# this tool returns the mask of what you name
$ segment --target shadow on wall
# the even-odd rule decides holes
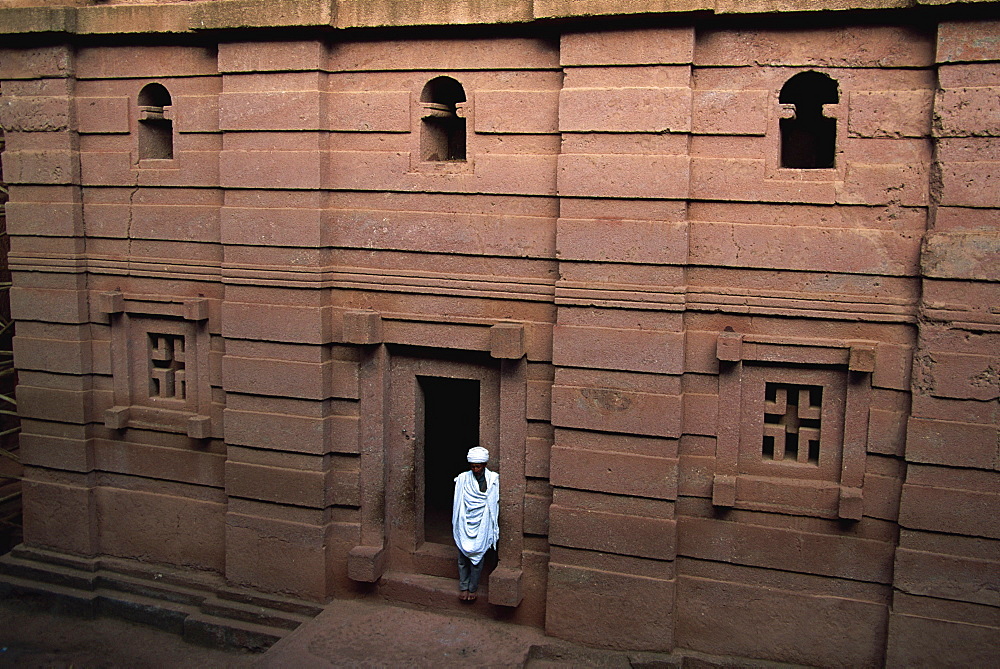
[[[21,476],[23,469],[20,462],[18,434],[20,430],[14,395],[17,379],[13,361],[12,348],[14,328],[10,312],[10,296],[11,276],[8,264],[8,255],[10,246],[5,217],[5,207],[9,196],[0,165],[0,554],[7,552],[21,541],[22,533],[21,508]],[[5,144],[3,131],[0,127],[0,154]]]

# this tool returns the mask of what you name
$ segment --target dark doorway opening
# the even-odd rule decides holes
[[[424,471],[424,541],[447,544],[452,543],[451,517],[454,488],[454,478],[468,467],[466,456],[468,449],[479,444],[480,404],[480,382],[476,380],[421,376],[417,378],[423,395],[424,415],[423,453]]]

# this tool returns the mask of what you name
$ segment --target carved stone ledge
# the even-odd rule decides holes
[[[523,599],[522,584],[523,571],[519,569],[514,569],[498,566],[491,574],[489,580],[489,603],[494,605],[510,607],[517,607]]]
[[[387,564],[387,553],[382,546],[359,545],[351,549],[348,555],[348,575],[353,581],[372,583],[377,582],[384,574]]]
[[[525,329],[522,323],[499,323],[490,328],[490,350],[492,358],[501,359],[519,359],[525,355]]]
[[[378,312],[370,310],[350,310],[343,313],[342,337],[343,343],[362,345],[371,345],[383,343],[383,335],[382,318]]]

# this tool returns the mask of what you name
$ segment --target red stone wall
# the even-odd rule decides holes
[[[696,48],[692,197],[729,202],[693,202],[690,207],[687,336],[689,354],[685,378],[685,434],[681,442],[677,644],[719,654],[767,656],[804,664],[870,666],[882,663],[896,535],[897,500],[904,473],[902,431],[909,402],[908,364],[914,341],[919,245],[926,224],[928,141],[933,76],[931,39],[927,34],[900,26],[798,31],[700,34]],[[760,464],[760,441],[746,434],[747,422],[760,420],[754,394],[764,381],[824,386],[824,404],[846,390],[845,404],[822,418],[823,430],[843,428],[840,458],[824,465],[829,446],[820,444],[820,465],[835,467],[816,481],[786,465]],[[781,169],[777,116],[786,114],[773,93],[798,72],[814,68],[838,81],[840,102],[823,110],[837,120],[836,161],[833,169]],[[742,352],[711,355],[713,339],[727,327],[742,335]],[[720,117],[715,106],[731,96],[741,115]],[[735,498],[735,509],[723,512],[717,502]],[[735,484],[719,476],[737,473]]]
[[[934,102],[935,179],[932,183],[932,220],[922,251],[922,308],[912,384],[913,406],[908,422],[906,448],[907,472],[900,502],[900,537],[895,559],[895,575],[888,661],[899,666],[922,662],[942,665],[961,655],[970,664],[988,664],[996,659],[997,595],[994,585],[999,572],[996,510],[998,502],[997,398],[1000,394],[998,381],[996,304],[997,256],[997,158],[998,112],[996,100],[1000,54],[994,39],[1000,23],[949,22],[939,25],[936,47],[939,83]]]
[[[997,374],[994,301],[996,80],[991,21],[915,26],[902,19],[891,25],[833,22],[822,29],[659,21],[628,28],[587,22],[477,31],[259,35],[205,34],[151,45],[92,38],[75,45],[7,47],[0,54],[13,292],[25,462],[25,544],[79,555],[107,555],[214,571],[235,584],[317,600],[379,589],[390,597],[443,587],[455,566],[422,532],[421,375],[480,382],[483,440],[502,476],[502,537],[488,598],[510,621],[543,626],[553,636],[605,647],[703,653],[825,666],[964,662],[983,665],[996,650],[996,562]],[[806,71],[834,80],[838,99],[822,109],[837,124],[833,167],[795,170],[781,165],[782,120],[804,112],[778,100],[785,82]],[[425,84],[442,75],[462,84],[466,161],[421,161]],[[145,159],[144,136],[169,126],[170,155]],[[140,92],[151,83],[166,87],[170,105],[140,105]]]
[[[86,308],[86,277],[73,271],[73,256],[85,247],[79,182],[78,137],[71,127],[71,57],[67,46],[5,51],[3,60],[4,124],[7,140],[3,170],[10,184],[11,200],[7,206],[8,229],[12,237],[10,262],[15,284],[11,291],[12,313],[18,321],[14,360],[20,366],[19,409],[22,418],[21,457],[26,466],[23,484],[25,542],[71,552],[94,554],[96,550],[96,501],[94,495],[93,450],[87,405],[93,392],[85,375],[92,357]],[[25,252],[41,256],[42,271],[21,272]],[[24,343],[35,343],[37,353],[22,352]]]
[[[176,134],[173,161],[137,161],[135,94],[153,77],[170,88],[180,111],[190,95],[214,90],[215,59],[212,49],[84,47],[73,54],[63,45],[5,52],[5,87],[13,94],[4,112],[13,151],[5,162],[11,172],[12,267],[16,275],[11,305],[21,323],[14,347],[21,370],[20,409],[24,418],[26,543],[87,555],[99,553],[220,570],[225,566],[223,545],[225,448],[222,438],[221,344],[217,325],[220,285],[218,158],[222,135],[185,117]],[[191,441],[186,415],[142,407],[127,408],[134,384],[147,382],[146,331],[157,332],[158,321],[200,332],[200,351],[188,350],[189,387],[197,386],[200,404],[189,413],[204,415],[202,439]],[[192,306],[213,312],[211,319],[186,312]]]

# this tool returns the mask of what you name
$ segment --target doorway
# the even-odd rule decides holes
[[[390,549],[390,569],[394,571],[454,578],[457,569],[451,529],[451,513],[455,477],[468,468],[466,457],[469,448],[477,444],[490,450],[493,470],[498,463],[500,426],[500,365],[485,352],[399,347],[390,348],[390,374],[385,463],[387,470],[384,514],[386,538]]]
[[[424,542],[450,544],[452,540],[451,517],[455,477],[467,468],[466,456],[468,449],[479,444],[480,404],[480,382],[476,379],[462,379],[426,376],[419,376],[418,382],[423,398],[424,524]]]

